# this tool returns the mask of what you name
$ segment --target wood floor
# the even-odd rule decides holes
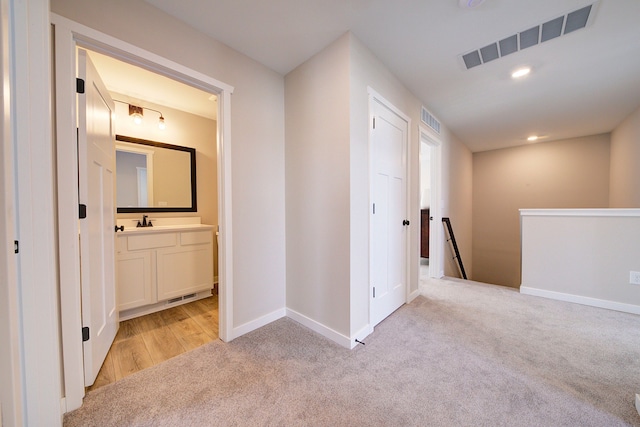
[[[92,390],[114,382],[141,370],[155,365],[214,340],[218,339],[218,294],[213,296],[158,312],[121,322],[119,330],[94,384],[86,390]]]

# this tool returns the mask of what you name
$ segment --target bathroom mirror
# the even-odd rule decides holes
[[[117,213],[167,212],[197,212],[196,181],[196,150],[192,148],[124,136],[116,134],[116,185]]]

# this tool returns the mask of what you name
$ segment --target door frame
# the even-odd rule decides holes
[[[57,193],[60,297],[63,365],[63,378],[65,394],[62,404],[63,412],[68,412],[81,406],[84,395],[84,381],[81,330],[79,252],[78,236],[77,151],[76,144],[59,142],[76,140],[76,98],[75,94],[76,46],[88,48],[218,95],[217,157],[218,167],[218,203],[219,233],[218,239],[219,281],[219,336],[224,342],[232,339],[233,280],[231,194],[231,130],[230,104],[233,87],[214,78],[58,15],[51,13],[51,22],[54,31],[55,85],[55,134],[57,161]]]
[[[444,228],[441,226],[442,222],[442,142],[439,136],[421,125],[418,125],[420,148],[421,150],[423,142],[430,148],[430,178],[431,182],[430,213],[431,218],[429,234],[430,238],[429,247],[429,278],[442,278],[444,275]],[[416,233],[418,233],[418,245],[420,244],[420,240],[419,235],[420,229],[416,227]],[[419,266],[420,251],[418,247],[417,252]],[[418,197],[420,197],[420,185],[418,185]]]
[[[410,185],[410,164],[411,118],[382,96],[371,87],[367,87],[368,97],[369,120],[368,127],[368,141],[369,163],[368,177],[369,187],[369,246],[368,268],[369,278],[369,307],[368,322],[371,332],[376,325],[373,322],[373,284],[371,280],[373,267],[371,262],[372,254],[372,244],[373,228],[372,209],[373,191],[372,187],[373,179],[373,152],[372,145],[373,139],[372,137],[373,103],[378,102],[395,114],[407,123],[407,132],[404,143],[405,157],[405,211],[409,219],[411,211],[411,200],[409,191]],[[410,232],[408,229],[405,245],[406,254],[405,259],[405,303],[410,302],[410,255],[411,251],[410,238]]]

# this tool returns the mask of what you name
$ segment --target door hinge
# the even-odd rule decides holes
[[[14,240],[14,253],[19,253],[19,242],[18,240]]]
[[[84,94],[85,92],[85,83],[83,79],[77,78],[76,79],[76,92],[80,94]]]
[[[82,330],[82,339],[84,343],[90,339],[90,331],[89,327],[83,327]]]
[[[373,214],[377,213],[375,211],[375,203],[373,203]]]
[[[375,128],[375,117],[373,117],[373,121],[372,126],[374,130]]]
[[[373,298],[377,297],[376,296],[375,289],[377,288],[373,287]]]
[[[85,219],[87,216],[87,209],[85,204],[79,204],[79,219]]]

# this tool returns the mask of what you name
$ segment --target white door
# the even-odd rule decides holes
[[[373,115],[371,135],[372,195],[371,220],[371,276],[372,290],[371,317],[373,327],[406,302],[407,242],[408,223],[407,210],[407,158],[408,122],[374,97],[370,103]]]
[[[78,156],[79,178],[79,200],[81,205],[86,205],[86,219],[80,219],[80,241],[82,300],[82,318],[83,328],[89,328],[89,339],[83,343],[85,387],[93,384],[118,330],[118,315],[115,282],[115,252],[114,248],[115,206],[115,139],[112,115],[114,111],[114,104],[89,58],[84,50],[78,50],[78,77],[84,81],[84,94],[78,93]]]

